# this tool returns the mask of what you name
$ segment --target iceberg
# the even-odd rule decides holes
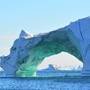
[[[85,17],[87,18],[83,18],[71,23],[68,25],[62,28],[59,28],[59,29],[44,33],[42,33],[35,35],[31,34],[24,30],[22,30],[18,38],[15,40],[13,45],[10,50],[10,54],[6,56],[0,56],[1,62],[0,66],[4,69],[4,73],[5,72],[7,77],[30,77],[34,76],[36,71],[37,71],[37,68],[41,63],[44,59],[44,58],[48,57],[52,55],[58,54],[62,52],[67,52],[72,55],[74,56],[83,63],[82,75],[85,76],[90,76],[90,17]]]
[[[46,69],[42,69],[41,71],[45,71],[56,70],[53,66],[52,64],[49,64],[47,68]]]

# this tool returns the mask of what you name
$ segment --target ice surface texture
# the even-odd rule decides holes
[[[85,17],[87,18],[80,19],[77,21],[70,23],[71,24],[62,28],[60,28],[56,30],[45,33],[41,33],[36,35],[33,35],[23,30],[22,30],[18,39],[16,39],[13,45],[10,50],[10,54],[7,56],[2,56],[1,59],[1,66],[4,70],[7,76],[14,77],[29,77],[34,76],[38,66],[44,59],[45,58],[50,56],[53,55],[63,52],[67,52],[72,55],[76,57],[76,58],[82,62],[83,62],[83,69],[82,71],[83,75],[88,76],[90,76],[90,19],[89,17]]]

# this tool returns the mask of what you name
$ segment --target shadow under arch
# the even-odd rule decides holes
[[[52,32],[45,36],[46,35],[42,36],[42,40],[36,45],[35,45],[34,49],[33,47],[27,57],[29,59],[25,60],[25,63],[19,66],[18,70],[16,72],[16,76],[19,77],[30,77],[34,76],[34,75],[37,70],[37,68],[41,63],[44,59],[44,58],[57,54],[61,53],[62,51],[65,52],[66,52],[74,56],[79,60],[82,62],[83,62],[83,60],[80,52],[77,48],[70,40],[67,36],[66,38],[67,35],[63,35],[66,33],[55,31]],[[52,34],[55,33],[54,35]],[[55,35],[57,36],[54,36]]]

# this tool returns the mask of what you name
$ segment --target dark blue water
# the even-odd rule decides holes
[[[15,90],[90,90],[90,78],[86,78],[76,77],[75,78],[67,77],[64,78],[63,76],[63,78],[59,77],[55,77],[49,78],[51,77],[44,78],[36,77],[38,78],[32,77],[34,78],[0,78],[0,90],[4,89]]]
[[[62,72],[58,71],[44,72],[40,72],[42,71],[38,72],[38,75],[40,75],[36,77],[24,78],[12,78],[0,77],[0,90],[90,90],[90,77],[82,77],[80,73],[81,72]],[[4,75],[3,72],[2,75]]]

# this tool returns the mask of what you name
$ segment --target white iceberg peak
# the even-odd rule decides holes
[[[33,35],[28,32],[24,30],[21,30],[21,32],[19,36],[19,38],[24,37],[33,37]]]

